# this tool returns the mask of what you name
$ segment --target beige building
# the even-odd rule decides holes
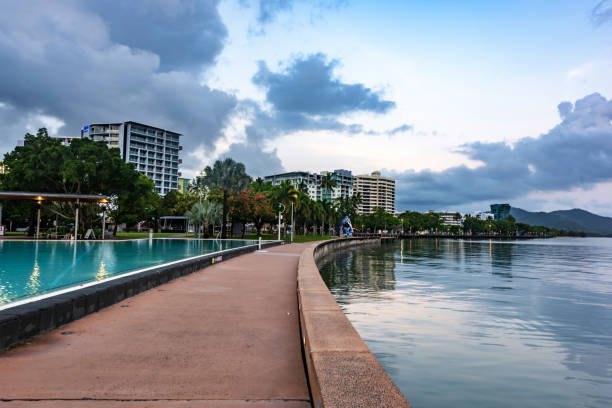
[[[362,198],[362,204],[358,207],[359,214],[366,214],[374,212],[375,208],[379,207],[383,208],[387,212],[391,214],[395,214],[395,180],[387,177],[382,177],[380,171],[376,171],[368,175],[355,175],[354,188],[355,193],[360,193]]]

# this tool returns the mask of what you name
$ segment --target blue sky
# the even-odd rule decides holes
[[[5,152],[26,131],[45,124],[57,135],[74,135],[84,122],[139,120],[185,133],[184,173],[191,176],[216,158],[229,155],[245,162],[253,176],[284,170],[326,170],[345,167],[359,174],[379,169],[398,179],[398,209],[456,209],[464,211],[486,208],[489,202],[502,200],[533,211],[580,207],[612,216],[612,128],[612,1],[493,1],[377,1],[225,0],[221,1],[163,0],[125,4],[114,1],[64,1],[51,5],[44,1],[29,7],[8,2],[2,7],[14,9],[0,17],[0,59],[3,63],[0,92],[0,127]],[[564,101],[572,103],[565,115],[561,117],[557,106]],[[90,98],[84,89],[96,90]]]

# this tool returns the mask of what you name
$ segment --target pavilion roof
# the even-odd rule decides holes
[[[73,194],[61,193],[35,192],[12,191],[0,191],[0,199],[16,199],[42,201],[70,201],[74,200],[94,202],[109,202],[111,197],[102,195]]]

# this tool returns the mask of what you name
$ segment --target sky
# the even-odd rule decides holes
[[[251,176],[263,176],[283,171],[348,169],[360,175],[377,170],[396,179],[398,210],[455,210],[466,212],[487,209],[491,202],[503,202],[532,211],[581,208],[612,217],[612,0],[490,2],[486,1],[244,0],[155,0],[132,2],[109,0],[1,1],[3,12],[0,16],[0,154],[11,151],[22,136],[45,125],[53,136],[76,136],[84,124],[133,120],[183,133],[182,174],[190,178],[218,158],[229,157],[244,162]]]

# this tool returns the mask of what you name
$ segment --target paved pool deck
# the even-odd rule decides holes
[[[299,255],[310,243],[278,246],[221,262],[128,299],[48,333],[34,338],[27,343],[0,354],[0,407],[103,407],[234,408],[251,407],[305,408],[311,407],[300,343],[296,286]]]

